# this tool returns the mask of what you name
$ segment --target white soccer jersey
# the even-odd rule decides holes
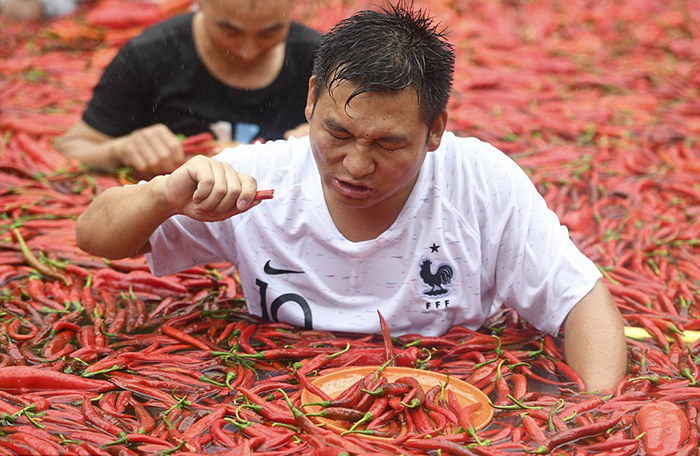
[[[155,275],[170,274],[196,265],[224,260],[233,263],[239,270],[247,305],[252,314],[308,328],[348,332],[379,333],[378,308],[386,319],[394,335],[413,333],[438,336],[457,324],[476,330],[501,303],[514,309],[541,331],[555,335],[571,308],[590,291],[601,276],[595,265],[576,248],[555,214],[549,210],[527,175],[506,155],[476,138],[458,138],[446,132],[438,150],[428,153],[412,193],[392,227],[372,241],[350,242],[336,229],[325,203],[320,179],[307,137],[228,149],[216,157],[232,164],[237,171],[255,176],[259,189],[275,189],[275,197],[242,214],[218,223],[201,223],[179,215],[168,220],[150,238],[152,253],[146,256]]]

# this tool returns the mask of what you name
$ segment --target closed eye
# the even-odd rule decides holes
[[[388,145],[384,145],[381,143],[376,143],[380,148],[385,150],[388,151],[394,151],[400,149],[400,147],[396,145],[392,144]]]
[[[350,137],[339,134],[329,132],[329,135],[333,138],[337,140],[345,140],[350,139],[348,138]]]

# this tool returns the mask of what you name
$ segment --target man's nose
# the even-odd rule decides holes
[[[256,59],[259,53],[259,49],[257,45],[253,39],[246,39],[239,45],[235,51],[240,59],[246,62],[250,62]]]
[[[351,176],[357,178],[363,177],[373,172],[375,168],[375,163],[372,155],[371,146],[358,144],[356,141],[346,154],[343,160],[343,165]]]

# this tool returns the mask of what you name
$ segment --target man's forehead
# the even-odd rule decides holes
[[[344,80],[342,81],[332,81],[325,89],[321,91],[319,98],[327,96],[337,104],[345,106],[351,104],[354,99],[363,100],[369,97],[376,98],[381,98],[388,100],[401,97],[409,94],[415,96],[415,107],[419,108],[419,96],[417,91],[411,86],[405,88],[400,90],[365,90],[355,93],[359,86],[351,81]],[[412,106],[406,106],[407,109]]]

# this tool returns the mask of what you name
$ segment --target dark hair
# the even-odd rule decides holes
[[[455,56],[453,46],[446,40],[444,34],[423,9],[413,10],[412,5],[400,0],[397,5],[391,5],[378,11],[360,11],[336,24],[323,38],[315,56],[313,74],[315,79],[314,92],[314,104],[318,101],[322,89],[330,89],[345,80],[358,86],[346,101],[346,105],[355,97],[366,92],[380,92],[399,91],[411,86],[416,90],[419,106],[419,115],[429,127],[447,107],[453,78]]]

